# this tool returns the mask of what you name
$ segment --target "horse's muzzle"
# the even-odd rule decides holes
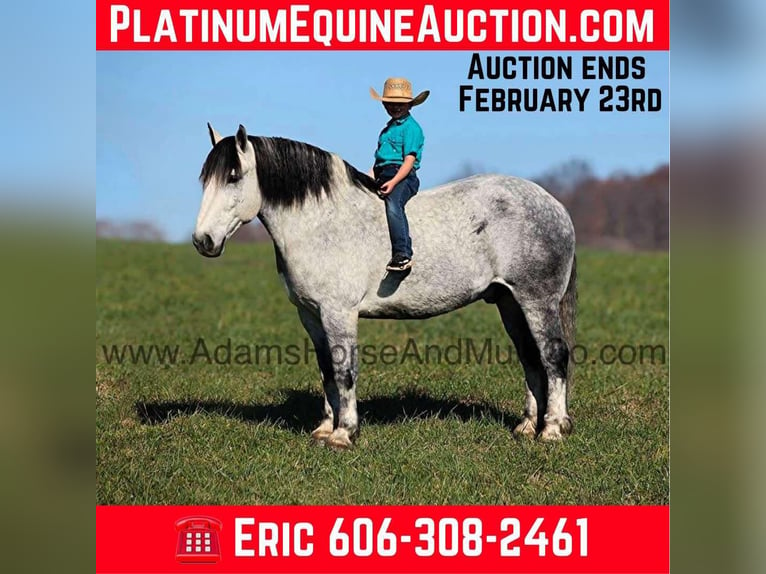
[[[192,242],[194,246],[200,254],[206,257],[216,257],[220,256],[223,250],[223,242],[218,246],[216,247],[212,237],[206,233],[198,236],[195,232],[192,237]]]

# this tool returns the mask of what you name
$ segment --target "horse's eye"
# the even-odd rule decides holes
[[[227,180],[227,184],[232,184],[236,183],[243,178],[240,174],[233,173],[228,176]]]

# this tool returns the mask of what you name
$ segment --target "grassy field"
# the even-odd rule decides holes
[[[96,314],[96,405],[97,501],[102,504],[659,504],[668,503],[668,360],[629,360],[633,347],[668,344],[668,257],[664,254],[620,254],[583,250],[578,254],[579,296],[578,342],[589,355],[585,361],[581,349],[571,407],[576,432],[562,444],[515,441],[510,433],[523,408],[523,377],[519,363],[420,364],[412,359],[397,365],[368,362],[360,367],[358,392],[363,428],[355,449],[341,454],[311,443],[309,433],[318,421],[322,402],[318,371],[311,355],[297,364],[269,364],[252,349],[249,360],[240,345],[296,345],[302,355],[306,337],[278,279],[271,245],[231,244],[222,258],[206,261],[189,245],[139,244],[101,240],[97,244]],[[361,321],[360,344],[404,348],[411,337],[422,351],[426,345],[454,345],[459,338],[473,337],[480,346],[487,337],[502,347],[501,360],[507,358],[507,340],[495,307],[480,302],[454,313],[424,321]],[[106,351],[128,345],[179,346],[175,365],[151,355],[147,364],[107,360]],[[624,363],[598,360],[599,349],[607,345],[623,346]],[[230,364],[216,364],[214,351],[231,340]],[[218,349],[218,359],[226,363],[225,347]],[[199,338],[212,358],[208,364]]]

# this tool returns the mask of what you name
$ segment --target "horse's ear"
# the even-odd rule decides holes
[[[207,125],[212,145],[215,146],[222,138],[222,137],[208,121]]]
[[[246,153],[247,147],[248,139],[245,127],[240,124],[238,130],[236,134],[236,141],[239,149],[242,153]]]

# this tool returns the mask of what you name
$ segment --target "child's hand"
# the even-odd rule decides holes
[[[384,196],[386,196],[392,192],[396,184],[394,180],[390,180],[385,183],[381,185],[379,189],[379,193]]]

